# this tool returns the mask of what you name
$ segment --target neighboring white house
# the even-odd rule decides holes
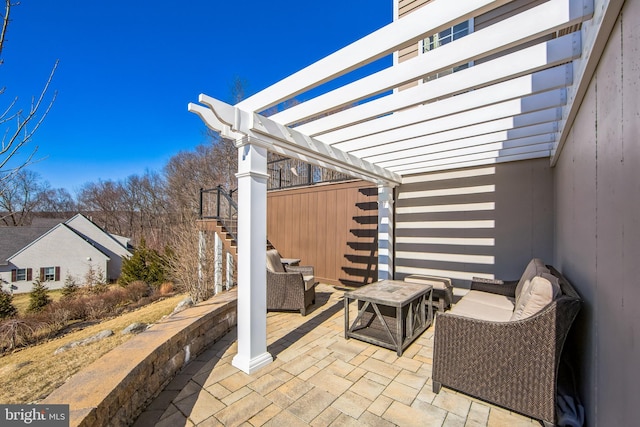
[[[118,236],[114,236],[103,230],[83,215],[79,214],[63,223],[59,223],[46,231],[36,225],[32,227],[0,227],[0,279],[3,289],[18,293],[29,292],[37,278],[46,283],[49,289],[57,289],[63,287],[68,276],[79,284],[83,283],[84,278],[90,270],[103,275],[106,280],[116,280],[120,274],[123,258],[132,255],[128,248],[128,239]]]

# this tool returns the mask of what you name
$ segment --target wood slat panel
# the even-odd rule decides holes
[[[339,285],[360,285],[373,282],[377,277],[377,189],[365,181],[352,181],[343,183],[322,185],[278,191],[268,193],[268,238],[284,258],[301,258],[301,265],[313,265],[318,279],[324,283]]]
[[[398,8],[400,18],[401,17],[419,8],[433,0],[400,0]]]

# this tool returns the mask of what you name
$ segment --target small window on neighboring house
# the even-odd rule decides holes
[[[432,50],[468,35],[471,31],[471,21],[464,21],[464,22],[457,24],[438,33],[428,37],[421,41],[422,45],[421,52],[424,53]],[[426,81],[430,81],[443,76],[468,68],[471,64],[469,63],[465,63],[450,69],[444,70],[429,76],[423,80]]]
[[[12,282],[23,281],[28,281],[32,280],[32,269],[30,268],[25,268],[23,269],[14,269],[11,271],[12,275],[11,280]]]
[[[40,269],[40,280],[43,281],[58,281],[59,279],[59,267],[44,267]]]
[[[468,35],[470,31],[470,21],[465,21],[450,28],[448,28],[423,40],[423,52],[426,52],[447,44],[453,41]]]

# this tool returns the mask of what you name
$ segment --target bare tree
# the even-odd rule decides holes
[[[74,213],[77,209],[77,206],[71,194],[64,188],[58,188],[56,189],[46,189],[41,196],[41,204],[39,208],[41,212],[53,215],[58,214],[62,214],[66,215]]]
[[[32,162],[37,151],[37,146],[23,158],[19,156],[21,149],[32,140],[34,134],[40,126],[54,103],[57,93],[54,91],[49,101],[46,100],[48,91],[58,64],[56,61],[40,95],[31,99],[30,107],[26,110],[19,107],[17,98],[12,99],[4,110],[0,110],[0,128],[2,128],[2,136],[0,140],[0,172],[4,172],[0,176],[0,181],[11,179],[12,175]],[[20,3],[13,3],[9,0],[5,0],[5,7],[2,15],[2,28],[0,34],[0,66],[3,62],[3,50],[10,21],[11,8]],[[4,93],[5,88],[1,88],[0,94]]]
[[[237,189],[237,179],[235,175],[238,169],[238,150],[235,145],[234,141],[221,137],[219,133],[209,129],[207,132],[213,146],[212,155],[216,160],[214,165],[217,183],[228,190]]]
[[[0,213],[0,219],[5,225],[16,226],[21,226],[30,224],[33,212],[40,210],[43,205],[44,198],[48,190],[48,183],[41,181],[38,174],[29,170],[23,169],[14,174],[11,174],[8,179],[0,180]]]
[[[96,223],[110,232],[131,238],[135,244],[145,239],[149,248],[162,251],[166,245],[165,232],[170,223],[166,189],[166,185],[161,175],[156,172],[147,171],[144,175],[131,175],[121,181],[99,181],[95,183],[84,183],[78,195],[78,203],[79,209]]]
[[[206,256],[204,252],[210,252],[211,248],[206,246],[211,246],[213,242],[205,240],[212,238],[206,234],[199,232],[194,217],[175,224],[172,228],[169,242],[171,249],[171,253],[168,259],[169,268],[172,279],[179,287],[188,292],[195,303],[208,299],[214,294],[214,261]]]
[[[87,183],[82,186],[78,196],[78,203],[81,211],[90,217],[96,223],[109,232],[125,236],[129,230],[126,223],[123,213],[127,212],[130,208],[127,204],[124,196],[125,192],[122,183],[110,180],[93,183]]]
[[[180,222],[196,216],[198,211],[199,203],[199,188],[212,188],[218,185],[218,167],[213,145],[200,144],[192,151],[182,151],[172,157],[164,168],[166,183],[167,197],[171,205],[171,212],[175,217],[174,221]]]
[[[164,237],[168,222],[167,198],[165,192],[165,184],[161,176],[155,172],[147,171],[143,176],[132,175],[125,179],[122,185],[124,193],[125,204],[129,206],[128,219],[129,233],[126,235],[138,242],[144,239],[149,248],[161,251],[166,243]]]

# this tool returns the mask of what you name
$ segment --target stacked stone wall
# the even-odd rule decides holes
[[[218,295],[210,300],[173,315],[167,318],[114,349],[72,377],[44,400],[42,404],[70,404],[70,426],[80,426],[85,427],[131,425],[146,406],[161,392],[180,370],[210,345],[217,341],[237,325],[237,292],[234,290]]]

